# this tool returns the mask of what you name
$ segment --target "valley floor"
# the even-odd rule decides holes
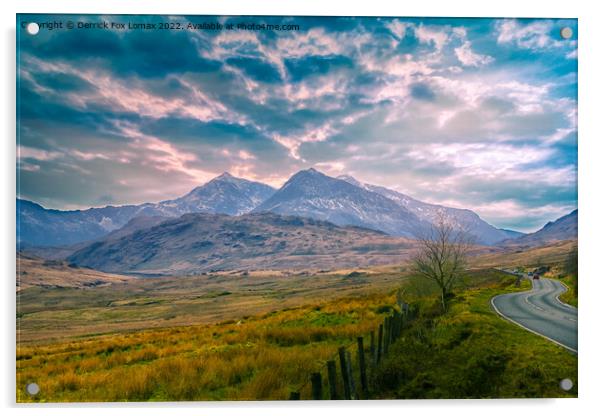
[[[289,275],[280,273],[218,274],[190,277],[148,278],[132,279],[125,283],[87,289],[72,287],[51,288],[47,287],[31,287],[18,292],[19,312],[17,319],[18,339],[19,343],[40,342],[98,334],[108,334],[145,329],[184,326],[199,324],[218,323],[305,305],[321,305],[333,299],[349,296],[368,296],[389,291],[399,286],[403,279],[398,270],[346,270],[334,272],[312,273],[303,272]]]

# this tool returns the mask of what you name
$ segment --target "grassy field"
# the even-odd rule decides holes
[[[509,268],[522,266],[523,267],[532,268],[541,265],[559,265],[565,262],[569,254],[577,245],[577,240],[568,240],[549,244],[541,247],[529,248],[514,247],[506,250],[477,256],[470,259],[471,266],[480,268],[487,267],[504,267]]]
[[[34,344],[18,347],[17,358],[18,401],[33,401],[24,391],[26,384],[35,380],[42,390],[34,401],[113,401],[182,400],[240,400],[287,399],[291,390],[298,390],[307,380],[308,375],[336,353],[338,346],[348,343],[358,335],[367,333],[382,321],[383,315],[394,300],[393,295],[380,295],[344,298],[318,306],[301,307],[219,324],[142,331],[45,344]]]
[[[118,333],[143,329],[214,323],[310,304],[319,305],[336,298],[387,292],[400,285],[403,279],[397,269],[375,270],[344,270],[336,272],[284,274],[214,274],[188,277],[133,279],[127,282],[89,289],[73,287],[50,288],[44,287],[31,287],[19,291],[17,295],[18,305],[17,325],[19,342],[48,341],[69,337],[108,333]]]

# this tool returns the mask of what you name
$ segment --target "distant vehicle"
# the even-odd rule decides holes
[[[534,274],[533,276],[533,280],[538,280],[540,279],[540,275],[538,274]]]
[[[533,272],[528,272],[528,276],[531,277],[533,276]]]

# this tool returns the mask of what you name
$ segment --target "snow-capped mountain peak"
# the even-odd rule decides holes
[[[146,203],[138,205],[127,205],[114,207],[94,208],[78,211],[47,210],[39,205],[23,200],[17,200],[17,222],[19,242],[37,245],[58,245],[71,244],[100,237],[127,224],[131,219],[140,216],[178,217],[188,213],[213,213],[233,215],[239,215],[249,212],[274,193],[274,189],[267,185],[235,177],[226,172],[180,197],[155,203]]]
[[[379,194],[355,185],[346,181],[328,176],[312,168],[307,170],[299,171],[290,178],[283,187],[255,209],[254,212],[270,211],[281,214],[304,216],[329,221],[339,225],[354,225],[379,230],[393,235],[406,236],[412,236],[426,225],[421,220],[404,208],[387,198]]]

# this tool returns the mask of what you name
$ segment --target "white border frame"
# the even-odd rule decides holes
[[[4,96],[0,103],[3,131],[1,216],[4,234],[2,241],[3,289],[2,321],[4,331],[0,372],[0,389],[3,407],[9,407],[8,414],[36,414],[40,411],[47,415],[83,414],[104,415],[108,406],[115,413],[138,413],[140,408],[148,416],[176,411],[180,414],[199,414],[200,409],[204,413],[233,415],[242,412],[260,415],[280,415],[285,411],[291,416],[314,412],[324,414],[341,409],[351,416],[363,414],[373,406],[387,412],[417,412],[429,414],[490,415],[502,415],[519,410],[550,415],[571,413],[576,414],[589,414],[599,410],[600,360],[599,310],[597,306],[602,280],[596,273],[598,237],[602,235],[599,211],[601,202],[598,178],[602,178],[600,121],[598,95],[602,91],[600,80],[602,70],[599,43],[602,38],[602,23],[594,2],[559,1],[529,2],[522,0],[507,0],[492,2],[461,0],[448,1],[394,2],[383,0],[356,2],[340,0],[257,0],[253,2],[241,0],[222,0],[218,2],[208,2],[177,0],[163,1],[107,0],[92,2],[18,0],[11,3],[2,1],[2,89]],[[577,17],[579,21],[579,192],[580,229],[579,234],[581,281],[579,325],[579,399],[489,400],[390,401],[345,403],[285,402],[122,404],[104,404],[31,406],[15,405],[15,300],[14,291],[15,255],[15,16],[16,12],[27,13],[130,13],[137,14],[326,15],[400,16],[489,17]]]

